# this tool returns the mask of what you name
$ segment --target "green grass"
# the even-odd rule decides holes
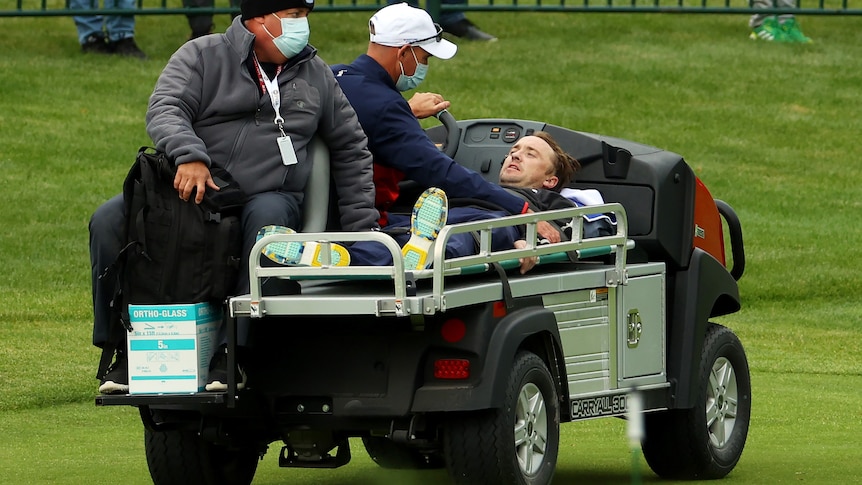
[[[805,17],[799,20],[814,45],[770,45],[747,40],[746,16],[683,15],[477,13],[470,17],[501,40],[493,44],[460,43],[459,53],[450,61],[433,60],[424,90],[441,92],[452,101],[455,118],[503,117],[540,120],[562,126],[639,141],[682,153],[713,194],[735,206],[744,227],[748,265],[740,286],[744,309],[718,321],[736,330],[746,348],[753,374],[753,415],[748,447],[728,483],[859,483],[862,479],[857,437],[862,411],[862,316],[859,310],[862,179],[861,119],[862,33],[855,18]],[[134,409],[94,408],[96,350],[90,345],[91,315],[86,223],[96,206],[117,192],[139,146],[149,144],[143,118],[150,92],[163,64],[189,33],[184,17],[139,17],[138,42],[151,58],[147,61],[81,56],[71,18],[4,19],[0,33],[2,85],[0,98],[0,192],[5,198],[0,214],[0,394],[0,483],[147,483],[148,477],[142,447],[142,431]],[[630,462],[621,421],[603,420],[564,426],[558,483],[628,483]],[[255,483],[430,483],[444,479],[442,473],[400,474],[380,470],[357,448],[350,466],[334,471],[278,470],[276,443],[261,466]],[[312,42],[329,63],[348,62],[365,50],[367,13],[312,15]],[[219,16],[217,29],[226,27],[227,16]],[[655,478],[645,470],[644,482]]]
[[[862,476],[862,464],[850,458],[858,453],[858,426],[852,426],[862,415],[862,401],[857,390],[855,400],[849,403],[847,388],[862,389],[861,377],[781,374],[756,372],[751,376],[755,392],[750,436],[745,452],[736,470],[720,483],[737,484],[783,484],[801,482],[819,484],[858,483]],[[142,431],[137,413],[131,408],[94,408],[91,402],[7,412],[0,421],[0,434],[14,438],[14,444],[0,448],[0,477],[7,477],[4,483],[48,483],[81,484],[100,476],[99,483],[121,483],[131,485],[150,483],[143,452]],[[555,483],[614,484],[631,484],[630,468],[631,460],[623,421],[612,419],[564,424]],[[446,483],[444,471],[392,471],[378,468],[365,453],[360,442],[351,440],[353,459],[349,465],[335,470],[282,469],[276,464],[280,444],[274,442],[258,469],[254,484],[363,485]],[[658,480],[640,459],[641,471],[645,483],[685,483]],[[796,400],[787,396],[798,396],[800,388],[809,391]],[[120,463],[122,472],[106,472]]]

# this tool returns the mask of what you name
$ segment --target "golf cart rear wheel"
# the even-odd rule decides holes
[[[190,484],[213,485],[221,484],[228,485],[250,485],[254,477],[260,456],[255,448],[233,448],[208,442],[202,439],[194,430],[171,428],[157,431],[145,428],[144,435],[146,457],[152,480],[155,485],[185,485]],[[159,416],[155,415],[154,420],[159,422]]]
[[[446,423],[444,431],[444,456],[450,477],[458,484],[468,485],[545,485],[550,483],[554,473],[559,445],[559,430],[560,418],[558,394],[552,377],[545,363],[535,354],[521,351],[516,357],[508,381],[502,408],[462,414]]]
[[[394,442],[388,438],[370,436],[361,438],[368,454],[379,467],[390,469],[436,469],[441,468],[445,465],[439,453],[424,453],[419,450],[400,443]]]
[[[728,328],[710,323],[706,333],[700,365],[700,376],[697,400],[693,408],[672,410],[645,414],[646,435],[642,445],[643,453],[650,467],[657,475],[667,479],[717,479],[725,476],[736,466],[745,445],[749,426],[751,407],[751,388],[749,370],[744,350],[738,338]]]

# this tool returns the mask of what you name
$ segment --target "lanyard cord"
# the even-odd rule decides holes
[[[274,76],[271,80],[263,71],[255,54],[254,59],[255,68],[262,91],[266,94],[268,94],[275,113],[274,123],[278,126],[282,136],[286,136],[283,127],[284,120],[280,113],[281,97],[277,79],[279,74],[283,71],[283,66],[279,65]]]

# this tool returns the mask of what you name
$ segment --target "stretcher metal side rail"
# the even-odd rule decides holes
[[[259,258],[249,258],[250,293],[229,299],[230,317],[262,318],[266,316],[309,315],[365,315],[401,317],[420,314],[431,315],[452,308],[489,301],[489,293],[501,295],[502,282],[498,280],[471,292],[468,285],[457,285],[457,276],[489,272],[495,262],[505,269],[518,268],[519,258],[538,257],[538,266],[525,275],[513,278],[512,287],[513,297],[541,293],[549,285],[534,284],[543,278],[542,264],[569,261],[570,253],[580,259],[604,255],[615,255],[613,265],[607,264],[598,266],[598,285],[613,286],[626,283],[626,249],[634,244],[627,239],[627,221],[625,211],[619,203],[572,208],[448,225],[441,230],[434,248],[432,269],[405,271],[400,245],[387,234],[377,231],[276,234],[259,239],[250,254],[259,254],[266,245],[276,242],[316,242],[321,245],[322,266],[261,266]],[[385,266],[331,266],[329,244],[371,240],[384,245],[392,255],[393,264]],[[303,285],[302,294],[292,295],[263,296],[262,285],[269,278],[284,278],[303,281],[336,280],[346,285]],[[492,230],[497,227],[525,225],[527,246],[522,249],[492,250]],[[538,221],[572,220],[572,240],[551,244],[539,244],[536,226]],[[582,238],[584,214],[613,213],[617,219],[616,234],[586,239]],[[445,244],[454,234],[478,232],[479,249],[476,255],[445,259]],[[391,280],[391,287],[376,285],[356,285],[367,280]],[[447,300],[447,293],[454,293],[458,287],[458,298]],[[562,276],[557,272],[546,277],[558,281]],[[552,286],[559,287],[563,283],[555,282]]]

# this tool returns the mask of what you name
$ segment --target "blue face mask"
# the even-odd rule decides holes
[[[401,69],[401,73],[396,83],[396,89],[401,92],[414,89],[420,85],[425,79],[428,69],[428,65],[419,63],[414,51],[411,46],[411,52],[416,62],[416,69],[414,74],[410,76],[405,75],[404,72],[403,63],[400,65]]]
[[[304,49],[308,42],[310,34],[310,30],[307,17],[291,18],[281,18],[274,14],[281,22],[282,33],[279,37],[274,36],[268,31],[264,24],[264,30],[272,37],[274,45],[285,57],[289,59],[295,56]]]

